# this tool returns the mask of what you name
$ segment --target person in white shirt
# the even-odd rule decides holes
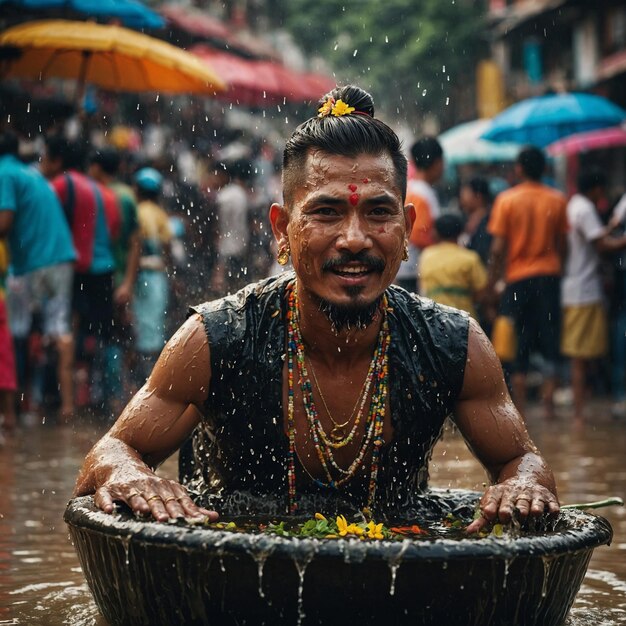
[[[606,182],[604,172],[590,168],[578,177],[578,193],[571,198],[567,206],[567,215],[569,224],[568,241],[568,252],[561,287],[561,301],[563,309],[563,321],[561,343],[561,353],[571,359],[571,371],[574,400],[574,419],[583,421],[587,365],[589,361],[604,356],[608,349],[608,334],[607,319],[600,273],[600,253],[619,250],[626,247],[626,237],[611,237],[608,230],[601,221],[596,210],[597,203],[603,198]]]
[[[218,257],[212,280],[212,288],[217,293],[234,292],[248,282],[247,273],[247,264],[248,246],[250,237],[249,216],[249,198],[244,184],[251,171],[251,163],[243,158],[225,166],[230,181],[218,191],[216,198],[219,237],[218,242]]]

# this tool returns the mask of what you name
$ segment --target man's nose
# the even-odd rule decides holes
[[[346,249],[356,253],[364,249],[372,247],[372,242],[366,221],[363,217],[355,213],[347,215],[342,225],[342,231],[337,241],[337,247],[341,249]]]

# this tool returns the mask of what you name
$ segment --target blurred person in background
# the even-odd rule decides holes
[[[71,234],[60,203],[52,188],[39,171],[24,164],[18,158],[18,137],[10,131],[0,133],[0,237],[8,237],[12,274],[18,278],[21,289],[20,300],[23,307],[19,314],[30,322],[32,311],[39,310],[42,316],[42,327],[45,341],[52,343],[58,352],[57,373],[61,401],[60,412],[65,419],[72,415],[74,408],[72,371],[74,343],[71,321],[72,283],[76,256]]]
[[[121,408],[123,391],[124,369],[127,355],[132,343],[132,318],[130,306],[134,291],[141,249],[136,199],[132,188],[117,179],[121,163],[121,154],[115,147],[106,147],[91,152],[88,158],[88,175],[103,187],[103,194],[114,193],[119,213],[118,235],[112,238],[112,251],[115,264],[113,278],[113,321],[112,340],[107,349],[103,399],[113,414],[117,414]]]
[[[414,177],[408,181],[407,194],[407,202],[414,205],[416,213],[416,218],[410,235],[406,257],[401,264],[395,279],[396,284],[410,291],[416,292],[418,288],[417,270],[420,251],[434,242],[433,222],[440,215],[441,210],[437,194],[433,187],[442,177],[444,169],[443,149],[435,137],[425,136],[414,143],[411,149],[411,154],[415,168]]]
[[[477,176],[462,184],[459,193],[459,204],[466,217],[464,231],[459,239],[459,243],[478,254],[485,268],[488,266],[492,240],[492,236],[487,229],[491,206],[492,198],[489,181],[483,177]],[[477,304],[478,319],[487,336],[491,337],[493,329],[493,323],[497,314],[497,294],[484,292],[481,302]]]
[[[484,265],[488,266],[492,237],[487,228],[491,203],[491,194],[488,180],[482,177],[474,177],[461,185],[459,196],[460,206],[467,219],[465,225],[461,243],[471,250],[477,252]]]
[[[77,339],[76,354],[77,404],[95,406],[104,402],[103,378],[106,367],[106,354],[112,341],[113,321],[113,274],[115,266],[110,222],[112,215],[108,213],[104,198],[97,182],[83,173],[85,155],[83,147],[79,142],[66,140],[63,136],[56,135],[47,138],[45,151],[41,161],[41,171],[50,181],[61,203],[71,230],[78,257],[76,261],[73,285],[72,309]]]
[[[163,176],[155,169],[148,166],[137,171],[133,177],[138,203],[138,213],[141,247],[141,255],[139,261],[139,271],[132,305],[135,335],[135,350],[138,361],[135,373],[135,384],[139,386],[143,385],[166,341],[166,314],[169,298],[169,282],[167,270],[171,263],[171,246],[172,234],[168,214],[159,203],[163,184]]]
[[[249,216],[250,210],[250,202],[246,185],[250,175],[251,163],[245,159],[239,159],[224,165],[225,183],[218,191],[216,198],[218,224],[218,254],[217,263],[213,273],[212,286],[216,294],[232,293],[245,285],[247,279],[247,271],[250,234]]]
[[[0,238],[0,444],[2,443],[3,431],[11,431],[15,428],[17,420],[16,416],[15,393],[17,386],[16,367],[13,343],[9,326],[5,297],[6,281],[9,263],[8,248],[5,240]]]
[[[556,386],[556,369],[559,356],[560,324],[560,281],[566,249],[567,223],[566,200],[563,194],[541,183],[545,167],[545,156],[540,149],[530,146],[520,151],[516,163],[516,174],[521,183],[497,196],[488,223],[488,231],[493,236],[489,266],[489,289],[494,293],[496,284],[504,277],[506,284],[500,306],[500,314],[514,320],[517,343],[517,354],[511,365],[511,378],[513,398],[519,411],[524,415],[527,395],[527,376],[531,351],[537,351],[543,358],[543,404],[546,417],[554,417],[554,393]]]
[[[600,253],[617,251],[626,248],[626,236],[612,237],[598,215],[597,205],[605,199],[606,175],[600,170],[591,168],[578,175],[578,192],[568,201],[567,214],[570,229],[568,233],[568,249],[561,287],[561,300],[563,308],[563,325],[561,339],[561,353],[571,359],[571,373],[575,420],[582,421],[584,417],[585,398],[587,390],[586,379],[590,362],[604,356],[608,351],[608,325],[602,278],[600,268]]]
[[[488,282],[486,269],[477,253],[458,244],[458,238],[463,233],[464,219],[456,214],[448,213],[437,218],[434,225],[436,236],[436,242],[423,251],[419,259],[420,293],[440,303],[466,311],[477,320],[475,304],[481,300]]]

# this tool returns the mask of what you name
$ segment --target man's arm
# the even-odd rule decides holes
[[[95,504],[105,512],[112,513],[114,501],[124,501],[136,514],[151,514],[159,521],[165,521],[170,517],[208,515],[209,511],[197,507],[179,483],[156,476],[154,469],[184,442],[198,422],[200,408],[207,397],[210,378],[210,356],[208,343],[200,317],[195,315],[185,323],[166,345],[148,381],[131,400],[109,432],[94,446],[87,456],[80,472],[74,492],[76,496],[95,493]]]
[[[138,270],[141,248],[141,242],[138,228],[133,231],[129,238],[129,249],[126,262],[126,268],[123,280],[114,292],[114,300],[117,305],[127,305],[131,300]]]
[[[559,507],[553,474],[531,440],[522,418],[510,398],[503,376],[501,366],[490,343],[476,322],[471,319],[469,333],[467,362],[462,391],[457,405],[454,419],[471,450],[486,469],[493,484],[487,490],[479,502],[483,516],[468,526],[468,532],[476,532],[488,523],[497,519],[503,522],[509,522],[515,508],[521,518],[540,515],[546,510],[550,513],[558,513]]]
[[[14,210],[4,210],[0,209],[0,239],[8,236],[12,226],[14,218]]]

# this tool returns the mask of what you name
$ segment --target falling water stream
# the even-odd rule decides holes
[[[33,625],[108,626],[99,614],[86,584],[62,517],[79,466],[86,453],[103,429],[86,423],[72,427],[59,427],[46,420],[45,424],[23,428],[7,440],[0,453],[0,624]],[[626,422],[611,421],[605,406],[597,405],[595,417],[585,427],[575,427],[565,417],[548,424],[531,415],[528,429],[556,473],[562,502],[582,502],[626,495],[626,468],[623,461],[626,444]],[[616,626],[626,623],[626,508],[610,508],[601,512],[613,525],[615,536],[612,546],[596,548],[580,591],[565,626]],[[481,489],[485,473],[467,451],[461,439],[453,431],[447,431],[443,441],[436,448],[431,469],[433,486]],[[394,592],[395,574],[402,565],[390,564],[390,593]],[[175,476],[176,464],[172,459],[161,469],[166,475]],[[258,562],[259,594],[263,594],[263,558]],[[305,578],[307,563],[301,562],[298,570]],[[546,575],[551,563],[545,563]]]

